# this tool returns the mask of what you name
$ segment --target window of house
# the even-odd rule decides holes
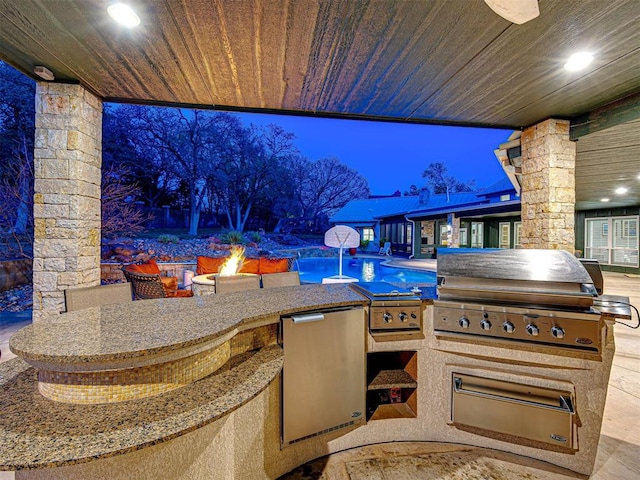
[[[521,239],[521,229],[522,223],[520,222],[514,222],[514,248],[522,248]]]
[[[499,248],[510,248],[510,222],[499,222]]]
[[[638,227],[638,217],[633,215],[628,217],[613,217],[586,219],[585,236],[585,257],[597,259],[602,264],[608,264],[612,265],[638,267],[638,250],[639,246]]]
[[[471,227],[471,248],[483,248],[483,222],[472,222]]]
[[[361,240],[366,241],[373,241],[374,239],[374,230],[371,228],[362,228],[361,235]]]
[[[466,246],[468,242],[468,231],[467,227],[461,227],[459,231],[459,245],[462,246]]]
[[[440,237],[439,244],[444,246],[448,246],[449,244],[449,238],[450,226],[447,224],[441,224],[440,227]]]

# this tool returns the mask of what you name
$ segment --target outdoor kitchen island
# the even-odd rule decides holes
[[[520,347],[477,345],[471,340],[455,341],[434,337],[432,301],[424,300],[425,338],[379,342],[367,335],[367,355],[386,352],[411,352],[416,361],[415,383],[416,407],[414,416],[371,420],[365,425],[339,429],[281,448],[280,437],[282,351],[274,336],[282,314],[366,304],[366,299],[345,285],[305,285],[197,298],[144,301],[125,305],[101,307],[64,315],[57,322],[35,324],[17,333],[11,340],[11,349],[22,358],[1,363],[0,469],[16,471],[16,478],[105,479],[144,478],[248,479],[275,478],[314,458],[357,446],[394,441],[430,441],[477,445],[537,458],[587,475],[593,468],[614,348],[611,319],[602,315],[602,351],[597,354],[556,353],[543,346]],[[510,438],[491,438],[457,428],[451,421],[451,371],[461,374],[487,373],[505,380],[521,379],[542,387],[562,387],[575,393],[577,450],[547,449],[515,442]],[[58,362],[72,375],[83,371],[82,364],[105,365],[112,361],[126,368],[149,368],[148,356],[167,363],[184,361],[180,349],[196,356],[204,352],[196,347],[206,343],[210,349],[230,359],[209,376],[156,395],[92,405],[47,399],[38,392],[38,373],[24,359],[45,369]],[[218,350],[228,342],[229,353]],[[51,383],[62,384],[63,375]],[[63,397],[74,389],[62,389]]]

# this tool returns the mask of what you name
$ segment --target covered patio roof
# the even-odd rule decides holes
[[[514,25],[493,12],[482,0],[266,0],[174,0],[129,2],[141,18],[141,24],[132,30],[115,24],[105,11],[109,2],[98,0],[37,1],[0,0],[0,58],[35,79],[34,66],[42,65],[54,73],[56,81],[80,83],[106,101],[128,102],[395,121],[520,129],[550,118],[572,119],[572,137],[587,139],[597,131],[596,147],[578,150],[576,173],[578,204],[595,205],[610,186],[625,180],[631,190],[626,199],[616,199],[609,206],[640,204],[640,167],[640,135],[637,121],[620,134],[622,126],[640,118],[640,2],[636,0],[539,0],[540,16],[522,25]],[[596,60],[583,72],[569,72],[561,68],[569,55],[577,50],[591,50]],[[617,138],[624,146],[593,154]],[[599,168],[603,162],[616,168]]]

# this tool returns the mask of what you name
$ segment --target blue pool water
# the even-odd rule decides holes
[[[436,283],[436,272],[423,271],[392,267],[383,265],[384,259],[368,258],[353,258],[343,258],[343,275],[356,278],[363,282],[380,281],[395,282]],[[301,282],[306,283],[322,283],[322,278],[338,275],[339,271],[339,258],[310,257],[297,259],[294,263],[294,269],[299,271]]]

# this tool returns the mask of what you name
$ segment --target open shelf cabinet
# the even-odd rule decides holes
[[[396,418],[414,418],[417,414],[417,351],[397,351],[395,352],[373,352],[368,354],[367,359],[367,420],[374,420]]]

